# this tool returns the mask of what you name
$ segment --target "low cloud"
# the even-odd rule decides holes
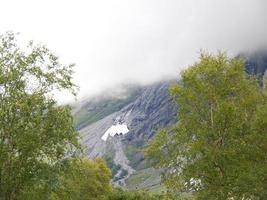
[[[63,62],[76,62],[75,82],[80,86],[80,96],[93,94],[121,83],[134,82],[145,84],[161,79],[171,77],[178,77],[179,71],[196,60],[200,49],[215,52],[219,50],[225,50],[231,55],[244,51],[250,51],[267,46],[267,10],[267,0],[233,0],[229,1],[215,0],[132,0],[64,1],[49,0],[40,2],[34,0],[28,1],[5,1],[1,6],[6,8],[0,13],[2,21],[0,27],[1,31],[12,30],[19,32],[24,39],[33,39],[37,42],[42,42],[58,54]]]

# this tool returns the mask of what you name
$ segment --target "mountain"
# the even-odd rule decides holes
[[[176,119],[176,107],[168,94],[168,86],[173,81],[162,81],[147,86],[133,85],[125,85],[121,87],[106,91],[106,92],[93,98],[86,99],[76,104],[73,110],[76,126],[80,133],[82,142],[85,147],[85,152],[88,157],[92,158],[100,156],[106,160],[108,165],[112,170],[112,179],[114,184],[119,184],[129,189],[143,188],[160,191],[160,170],[156,170],[149,165],[144,158],[141,150],[153,136],[157,130],[173,123]],[[256,51],[258,52],[239,54],[245,58],[245,71],[250,74],[256,74],[259,78],[259,84],[263,84],[262,79],[267,67],[267,51]]]
[[[156,183],[151,180],[148,182],[157,186],[159,182],[159,172],[153,169],[148,167],[140,150],[147,144],[147,142],[159,128],[164,127],[171,123],[175,120],[176,108],[168,94],[168,87],[171,81],[162,81],[146,86],[139,86],[137,85],[127,86],[123,94],[114,91],[111,96],[108,94],[85,100],[74,107],[74,115],[76,126],[81,134],[82,142],[86,148],[85,151],[88,157],[93,158],[99,156],[105,158],[112,169],[114,182],[120,184],[127,185],[127,179],[131,174],[138,176],[137,172],[146,173],[147,178],[154,179]]]
[[[253,52],[240,54],[242,55],[241,56],[245,58],[245,69],[247,73],[257,75],[259,78],[259,82],[262,87],[263,85],[263,77],[267,68],[267,49],[261,49]]]
[[[122,109],[122,108],[130,103],[136,99],[140,94],[141,90],[140,86],[136,85],[124,85],[124,86],[107,91],[103,94],[98,95],[88,99],[84,99],[84,100],[80,102],[75,104],[73,108],[74,118],[77,129],[81,129],[97,121],[98,121],[111,114]]]
[[[244,54],[245,60],[246,60],[245,65],[246,71],[251,74],[255,74],[261,76],[263,76],[267,68],[267,49],[265,50],[260,50],[255,52]]]

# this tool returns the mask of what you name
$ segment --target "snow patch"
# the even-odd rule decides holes
[[[112,125],[104,134],[101,138],[101,139],[105,141],[107,140],[109,136],[114,137],[116,135],[121,135],[121,134],[123,135],[129,132],[129,130],[126,124],[115,124],[117,125]]]

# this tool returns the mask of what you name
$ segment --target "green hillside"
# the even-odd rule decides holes
[[[91,99],[88,100],[74,115],[74,120],[76,127],[78,130],[95,122],[113,113],[118,111],[128,104],[135,100],[140,92],[140,88],[136,86],[128,86],[127,89],[127,93],[122,95],[123,96],[114,96],[108,95],[104,97],[99,97]]]
[[[150,191],[148,192],[159,194],[167,190],[166,189],[163,185],[160,184],[160,171],[153,168],[147,168],[145,169],[139,170],[137,171],[129,177],[126,181],[126,189],[131,190],[141,190],[139,189]]]

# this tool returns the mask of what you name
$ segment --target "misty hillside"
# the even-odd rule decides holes
[[[75,124],[78,130],[95,122],[101,119],[102,119],[112,113],[118,111],[133,101],[137,98],[141,91],[141,90],[140,86],[134,85],[128,85],[123,87],[123,91],[116,91],[116,88],[114,92],[115,93],[110,92],[106,94],[102,94],[85,100],[78,105],[75,105],[75,110],[74,114]]]
[[[255,52],[249,54],[245,54],[244,56],[246,61],[245,64],[245,68],[246,72],[250,74],[254,74],[258,76],[259,77],[259,81],[261,86],[263,85],[262,80],[263,77],[267,68],[267,51],[266,49],[264,50],[259,50]]]
[[[139,86],[131,87],[126,94],[125,92],[123,98],[111,96],[99,97],[90,101],[84,101],[76,111],[74,115],[77,127],[82,135],[83,143],[86,147],[87,155],[92,158],[99,156],[107,158],[113,162],[113,166],[120,166],[117,174],[113,174],[115,180],[124,182],[125,178],[139,170],[147,168],[143,155],[140,151],[142,148],[158,129],[167,125],[174,121],[176,112],[175,108],[168,94],[169,81],[164,81],[141,87]],[[119,125],[127,126],[127,133],[124,135],[119,132],[113,136],[115,137],[109,136],[105,142],[102,137],[111,127],[114,128],[119,127]],[[154,179],[159,184],[159,173],[155,172],[157,175]],[[128,175],[124,177],[119,177],[121,172],[123,172]],[[145,170],[146,174],[150,174],[151,170]]]
[[[159,187],[159,171],[156,171],[147,164],[141,151],[142,149],[153,136],[157,130],[170,124],[176,120],[176,109],[168,93],[168,87],[171,81],[162,81],[146,86],[135,86],[127,87],[122,96],[117,92],[117,96],[111,95],[105,95],[83,101],[74,114],[76,125],[82,136],[82,141],[86,148],[86,154],[91,158],[99,156],[105,158],[113,172],[113,181],[118,184],[122,184],[126,187],[131,188],[139,187],[144,188],[148,188]],[[267,55],[263,52],[257,52],[245,56],[246,60],[245,70],[251,74],[255,74],[262,78],[267,67]]]
[[[57,1],[12,0],[1,1],[0,64],[0,200],[267,200],[267,5],[267,0],[198,1],[194,0],[145,0]]]

